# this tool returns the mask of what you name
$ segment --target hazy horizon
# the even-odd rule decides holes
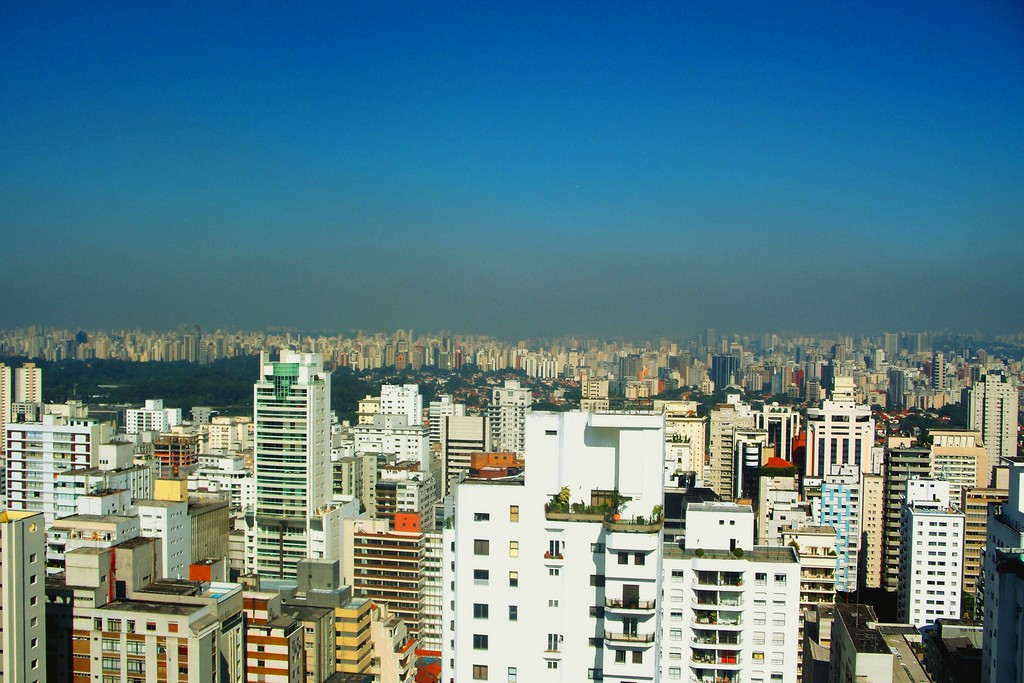
[[[1,7],[0,220],[5,255],[0,271],[0,329],[27,326],[170,329],[184,322],[243,329],[451,329],[498,337],[667,338],[698,335],[705,327],[733,330],[965,330],[991,336],[1024,330],[1024,236],[1024,5],[994,2],[972,4],[771,5],[500,6],[438,4],[185,7],[7,4]]]

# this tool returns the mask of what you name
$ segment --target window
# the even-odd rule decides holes
[[[474,569],[474,585],[487,585],[489,582],[489,571],[484,569]]]
[[[764,662],[764,651],[753,652],[752,659],[756,662]]]
[[[672,570],[671,575],[671,582],[676,583],[683,582],[684,578],[684,572],[681,570]]]
[[[602,575],[590,575],[590,585],[594,587],[605,587],[605,577]]]
[[[510,522],[519,522],[519,505],[509,505],[509,518]]]
[[[474,521],[480,522],[481,521],[489,521],[490,517],[489,513],[476,512],[478,513],[474,513]]]
[[[518,571],[509,571],[508,576],[508,582],[510,587],[517,587],[519,584],[519,580]]]
[[[473,614],[474,618],[479,619],[487,619],[489,615],[489,605],[485,604],[475,603],[473,606]]]
[[[473,649],[478,650],[488,650],[488,636],[481,634],[473,634]]]
[[[508,617],[509,621],[518,621],[518,605],[509,605],[508,610]]]
[[[108,619],[108,631],[115,632],[120,632],[121,628],[121,619]]]
[[[549,599],[548,602],[548,606],[550,607],[557,608],[559,605],[559,601],[556,599]]]
[[[669,634],[669,639],[672,641],[678,641],[682,640],[682,629],[670,629]]]
[[[616,649],[615,652],[615,663],[626,663],[626,650]]]
[[[29,562],[34,564],[37,560],[37,555],[36,553],[32,553],[29,558]]]
[[[669,667],[668,672],[668,676],[670,680],[677,680],[681,678],[681,667]]]
[[[508,667],[507,676],[507,681],[512,683],[516,683],[517,679],[517,667]]]
[[[155,631],[156,629],[156,623],[151,621],[147,621],[146,626],[146,630],[149,631]]]
[[[485,665],[473,665],[472,672],[473,680],[488,680],[488,667]]]
[[[775,574],[774,579],[775,583],[782,585],[786,584],[787,577],[786,574]]]
[[[547,661],[547,668],[550,669],[557,669],[558,667],[558,661]]]
[[[509,557],[519,557],[519,541],[509,541]]]
[[[474,554],[480,556],[485,556],[489,555],[489,540],[483,539],[475,539],[474,542]]]
[[[759,573],[755,573],[755,585],[767,585],[767,573],[763,573],[757,572]]]
[[[556,633],[549,633],[547,637],[547,651],[559,651],[559,644],[561,640],[561,635]]]
[[[638,664],[643,662],[643,650],[634,650],[632,653],[632,663]]]
[[[634,565],[645,565],[646,555],[642,552],[636,552],[634,555]]]
[[[620,551],[618,554],[618,565],[624,565],[628,564],[628,552],[624,552]]]

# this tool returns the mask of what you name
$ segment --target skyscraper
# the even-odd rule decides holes
[[[820,477],[830,472],[832,467],[838,465],[856,465],[863,472],[870,471],[870,454],[874,439],[874,424],[869,406],[857,403],[854,397],[852,379],[848,377],[837,377],[831,399],[823,402],[821,408],[808,408],[807,415],[808,434],[807,442],[806,475],[810,477]]]
[[[1002,458],[1011,458],[1016,456],[1017,448],[1017,432],[1018,398],[1017,388],[1008,377],[1000,373],[990,372],[973,385],[970,390],[969,415],[969,429],[980,431],[988,456],[988,466],[993,467],[999,464]]]
[[[256,491],[255,521],[252,527],[255,556],[247,552],[248,567],[269,579],[295,581],[297,560],[309,557],[312,526],[322,526],[332,490],[330,459],[330,374],[324,371],[321,354],[281,351],[279,361],[270,361],[266,354],[261,354],[261,375],[254,387],[254,456]]]

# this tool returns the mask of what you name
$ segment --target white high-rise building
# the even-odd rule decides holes
[[[192,524],[188,512],[188,502],[179,501],[146,499],[136,501],[130,510],[130,514],[139,518],[139,530],[140,536],[157,539],[162,563],[161,572],[164,577],[171,579],[189,579],[189,567],[192,561]]]
[[[948,481],[914,477],[907,481],[907,493],[902,515],[900,535],[900,570],[898,586],[898,617],[901,622],[921,626],[934,623],[938,619],[960,619],[965,515],[951,504]]]
[[[129,409],[125,411],[125,433],[130,434],[136,434],[146,431],[166,432],[171,430],[171,427],[181,424],[182,420],[182,412],[180,408],[164,408],[163,399],[147,399],[143,408]]]
[[[0,681],[14,681],[30,683],[43,683],[46,679],[46,661],[47,657],[46,628],[45,564],[46,542],[43,516],[36,512],[10,511],[0,512],[0,645],[2,649]]]
[[[808,432],[805,476],[810,477],[822,477],[837,465],[856,465],[862,473],[871,471],[871,451],[874,441],[874,424],[870,408],[866,405],[857,403],[854,395],[852,378],[839,376],[835,380],[835,385],[831,399],[823,401],[820,408],[808,408],[807,415]]]
[[[491,425],[492,451],[510,452],[522,455],[524,451],[526,428],[526,415],[530,412],[532,403],[532,394],[529,389],[521,387],[519,382],[514,380],[506,380],[503,388],[493,388],[491,404],[488,409],[488,415]]]
[[[422,426],[423,419],[422,397],[419,392],[419,384],[406,384],[404,385],[381,385],[380,414],[389,415],[406,415],[409,426]]]
[[[999,465],[1004,458],[1015,458],[1017,451],[1018,394],[1017,386],[1005,375],[991,372],[981,377],[971,388],[968,415],[970,429],[980,431],[988,456],[988,466],[993,467]]]
[[[429,404],[428,417],[431,444],[439,444],[443,442],[445,418],[453,416],[466,416],[466,404],[456,402],[451,394],[443,394]]]
[[[750,506],[725,503],[691,503],[687,508],[687,530],[684,548],[668,547],[664,552],[663,566],[659,680],[685,680],[703,682],[754,680],[794,683],[797,679],[800,590],[800,563],[795,548],[754,546],[754,516]]]
[[[250,528],[250,547],[246,554],[247,569],[270,579],[294,582],[297,561],[309,557],[312,526],[321,523],[332,497],[332,474],[330,460],[330,373],[324,370],[322,355],[281,351],[279,361],[270,361],[266,354],[261,354],[261,377],[254,385],[254,459],[256,491],[255,519]]]
[[[662,477],[664,437],[662,417],[653,414],[535,413],[527,421],[526,472],[508,478],[491,472],[469,477],[455,487],[447,509],[443,539],[443,680],[469,681],[478,680],[650,681],[658,678],[657,634],[660,630],[659,602],[662,558]]]
[[[60,515],[58,509],[58,477],[69,470],[96,467],[99,446],[108,443],[113,433],[112,425],[92,419],[67,419],[54,415],[44,415],[41,422],[8,424],[6,430],[7,453],[5,467],[6,473],[8,508],[12,510],[36,511],[43,512],[47,529]]]

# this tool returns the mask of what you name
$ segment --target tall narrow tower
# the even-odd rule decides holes
[[[970,391],[969,416],[969,429],[980,431],[988,456],[988,466],[993,467],[999,465],[1003,458],[1012,458],[1016,456],[1017,442],[1018,395],[1016,386],[1003,374],[990,372],[973,385]]]
[[[281,351],[279,361],[270,361],[265,354],[261,355],[261,377],[254,385],[254,454],[256,489],[255,528],[255,557],[248,558],[247,565],[270,580],[295,581],[297,562],[309,556],[312,518],[319,517],[331,496],[330,441],[330,374],[324,371],[322,355]]]

